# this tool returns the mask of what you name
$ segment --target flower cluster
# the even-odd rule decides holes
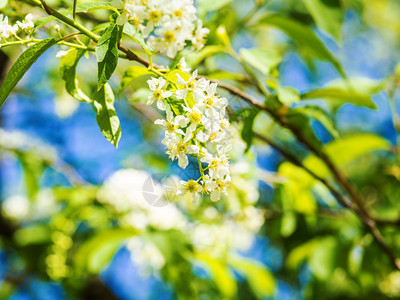
[[[170,57],[175,57],[176,53],[184,48],[187,41],[190,41],[195,49],[199,49],[203,48],[205,36],[209,33],[208,29],[202,27],[202,21],[196,17],[196,9],[193,4],[193,0],[129,0],[125,5],[125,9],[127,16],[127,20],[137,28],[143,35],[152,49],[158,52],[165,53]]]
[[[163,77],[150,79],[148,83],[152,92],[147,100],[150,106],[155,100],[159,109],[166,112],[166,119],[155,120],[155,124],[160,125],[165,132],[165,138],[161,141],[167,148],[166,152],[171,160],[178,159],[179,166],[184,169],[189,165],[188,155],[197,158],[200,173],[200,177],[196,180],[182,181],[182,193],[190,193],[196,202],[199,198],[199,192],[210,194],[212,201],[219,201],[221,193],[226,194],[227,186],[231,180],[229,168],[229,158],[228,153],[232,147],[230,143],[231,135],[230,123],[226,115],[226,108],[229,101],[225,98],[219,97],[216,93],[217,84],[203,78],[198,79],[196,70],[191,75],[187,72],[185,60],[181,59],[178,70],[172,72],[177,80],[167,80]],[[203,164],[207,165],[203,169]]]
[[[34,25],[33,20],[33,15],[31,14],[26,15],[25,19],[22,22],[18,21],[14,25],[10,25],[8,21],[8,17],[1,14],[0,15],[0,37],[4,39],[7,39],[13,36],[16,36],[17,32],[19,29],[23,30],[27,32],[32,29],[33,29]]]

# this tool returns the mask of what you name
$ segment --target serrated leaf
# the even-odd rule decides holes
[[[320,28],[337,39],[339,39],[343,20],[344,16],[344,11],[341,6],[340,0],[332,1],[327,2],[322,0],[304,0],[304,3],[310,13],[318,27]]]
[[[282,31],[292,38],[295,42],[305,49],[316,58],[323,60],[328,61],[335,67],[342,77],[346,77],[344,70],[339,62],[332,54],[323,43],[317,36],[312,29],[307,26],[300,23],[294,20],[281,15],[275,14],[269,14],[259,20],[258,24],[264,24],[275,27]]]
[[[0,88],[0,109],[13,89],[37,59],[47,50],[57,42],[54,38],[49,38],[35,44],[30,47],[24,52],[20,56],[11,68],[3,82]]]
[[[345,89],[333,87],[328,87],[326,88],[318,89],[307,92],[301,95],[301,100],[318,99],[325,99],[329,101],[336,101],[342,104],[349,103],[353,104],[357,106],[362,106],[373,109],[376,109],[376,106],[369,95],[364,94],[354,91],[350,91]]]
[[[124,240],[134,236],[137,233],[132,230],[118,229],[109,229],[102,231],[86,242],[79,248],[74,257],[75,266],[81,271],[85,272],[87,271],[95,274],[101,271],[105,267],[122,244]]]
[[[131,66],[126,69],[122,77],[119,87],[118,94],[121,94],[127,87],[129,85],[137,78],[143,76],[152,74],[148,69],[142,66]]]
[[[102,133],[108,141],[112,144],[117,148],[121,135],[121,131],[120,122],[115,110],[114,103],[114,95],[110,85],[106,83],[106,84],[102,86],[100,90],[94,93],[93,97],[94,103],[97,113],[96,119]]]
[[[274,277],[272,273],[265,267],[257,262],[250,259],[237,256],[231,256],[229,259],[229,263],[239,272],[243,274],[246,278],[250,286],[256,295],[261,299],[266,297],[270,297],[274,294],[276,286],[276,282]]]
[[[271,70],[275,67],[281,62],[282,58],[280,54],[277,51],[258,48],[254,48],[252,49],[241,49],[240,54],[243,60],[252,66],[260,71],[265,75],[269,75]]]
[[[99,9],[109,9],[116,10],[110,2],[85,2],[87,3],[82,3],[77,5],[76,8],[76,12],[79,13],[87,13],[92,10]],[[34,27],[37,28],[42,26],[53,20],[56,20],[57,18],[53,16],[50,16],[43,18],[36,21]],[[61,14],[65,16],[69,15],[73,13],[73,9],[72,8],[68,8],[66,9],[62,9],[58,11]]]
[[[105,30],[99,41],[96,47],[96,52],[98,67],[98,83],[97,90],[101,89],[104,84],[108,82],[116,68],[118,63],[118,39],[119,27],[115,23],[111,23],[109,27]]]
[[[76,68],[80,59],[86,51],[82,49],[71,48],[68,52],[66,56],[63,57],[60,63],[60,72],[62,77],[66,83],[65,87],[67,92],[74,98],[79,101],[92,102],[92,100],[86,95],[84,93],[78,86],[78,80],[76,77]]]

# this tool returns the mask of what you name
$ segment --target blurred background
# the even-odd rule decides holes
[[[191,178],[194,168],[183,171],[167,158],[161,145],[162,132],[152,124],[152,113],[143,104],[147,98],[143,81],[136,83],[115,103],[123,134],[117,150],[105,140],[97,126],[95,110],[91,105],[75,101],[64,91],[56,55],[62,48],[56,47],[47,52],[35,63],[0,110],[0,191],[1,207],[0,230],[0,296],[4,299],[191,299],[193,291],[201,299],[396,299],[400,297],[400,272],[395,271],[372,237],[355,216],[341,207],[327,190],[300,169],[286,161],[274,148],[256,141],[244,156],[245,144],[237,131],[232,162],[233,183],[229,196],[216,205],[207,201],[203,204],[193,204],[165,196],[169,187],[174,188],[179,180]],[[368,105],[320,99],[296,102],[291,107],[317,106],[331,121],[333,129],[318,121],[312,121],[312,128],[324,145],[334,140],[336,134],[343,138],[356,136],[343,152],[350,151],[357,144],[379,143],[379,149],[360,156],[342,166],[353,183],[380,217],[394,220],[399,217],[400,173],[398,148],[399,134],[394,127],[400,106],[395,80],[399,58],[400,2],[393,0],[371,0],[321,1],[338,14],[337,21],[329,19],[331,32],[322,29],[302,0],[269,1],[254,15],[254,20],[266,13],[276,12],[310,27],[340,62],[359,93],[372,100]],[[268,75],[269,84],[296,96],[336,82],[340,77],[332,64],[315,58],[279,30],[252,25],[235,28],[256,6],[253,2],[244,0],[224,1],[211,7],[198,2],[205,26],[211,29],[208,45],[218,45],[217,27],[225,25],[235,50],[258,47],[279,53],[280,58]],[[188,54],[187,61],[212,76],[234,81],[244,71],[228,55],[209,51],[200,57]],[[259,114],[254,123],[254,131],[273,139],[303,159],[310,155],[265,115]],[[80,62],[77,73],[89,86],[95,84],[95,59],[92,55]],[[143,189],[162,194],[173,204],[145,207],[134,197],[143,198]],[[396,224],[382,229],[395,254],[400,248],[400,233]],[[5,73],[21,49],[5,48],[0,61]],[[236,111],[246,106],[240,100],[222,91]],[[112,84],[115,91],[126,65],[121,63]],[[68,7],[68,1],[52,2],[56,5]],[[197,252],[195,259],[185,252]],[[165,57],[155,61],[165,64]]]

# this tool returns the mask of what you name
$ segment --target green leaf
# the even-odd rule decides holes
[[[283,237],[288,237],[293,234],[293,233],[296,229],[296,225],[297,221],[296,216],[293,212],[285,212],[283,215],[281,222],[280,232]]]
[[[351,103],[357,106],[362,106],[373,109],[376,109],[376,106],[369,95],[360,93],[355,91],[350,91],[345,89],[333,87],[328,87],[326,88],[318,89],[307,92],[301,95],[301,100],[318,99],[325,99],[331,101],[336,101],[340,103],[340,104]]]
[[[87,13],[92,10],[99,9],[107,9],[116,10],[110,2],[86,2],[84,3],[78,4],[76,7],[76,12],[79,13]],[[56,20],[57,18],[53,16],[50,16],[43,18],[36,21],[34,27],[37,28],[42,26],[53,20]],[[69,15],[73,13],[73,9],[72,8],[68,8],[66,9],[62,9],[58,11],[61,14],[65,16]]]
[[[114,145],[117,149],[121,135],[121,131],[120,122],[115,110],[114,105],[114,95],[112,90],[109,84],[104,84],[100,90],[94,93],[93,97],[94,103],[97,113],[96,119],[101,131],[108,141]]]
[[[334,237],[328,237],[319,240],[318,244],[309,259],[310,268],[314,275],[321,280],[325,280],[329,278],[333,273],[337,266],[336,263],[336,256],[337,242]]]
[[[97,90],[100,90],[104,84],[108,82],[116,68],[118,63],[118,37],[119,27],[115,23],[111,23],[109,27],[105,30],[98,43],[96,47],[96,52],[98,67],[98,85]]]
[[[136,235],[136,232],[132,230],[118,229],[108,229],[100,232],[81,246],[76,253],[74,258],[74,262],[77,269],[83,272],[87,271],[95,274],[100,272],[109,262],[125,240]]]
[[[222,294],[229,299],[233,299],[236,294],[237,287],[233,275],[228,268],[228,266],[220,261],[214,258],[207,253],[203,252],[195,254],[197,259],[205,263],[209,269],[212,277],[215,283]]]
[[[142,66],[131,66],[126,69],[126,70],[123,75],[119,86],[118,94],[121,94],[127,87],[129,85],[137,78],[143,76],[152,74],[148,69]]]
[[[312,16],[317,26],[334,37],[339,40],[340,38],[341,29],[344,16],[344,11],[342,8],[339,0],[329,2],[321,0],[304,0],[305,5]]]
[[[0,88],[0,109],[13,89],[37,59],[48,49],[55,44],[56,44],[56,40],[52,38],[49,38],[35,44],[30,47],[24,52],[20,56],[11,68],[3,82],[2,86]]]
[[[28,152],[17,151],[16,154],[22,166],[23,170],[24,177],[26,190],[28,198],[32,201],[34,201],[38,192],[40,187],[39,182],[41,175],[43,174],[44,168],[43,160],[38,157],[32,153]]]
[[[51,232],[48,226],[44,224],[40,224],[38,225],[34,225],[19,229],[14,233],[14,238],[18,245],[22,246],[23,247],[28,245],[37,244],[41,244],[46,243],[50,241],[51,233]]]
[[[192,52],[187,55],[185,55],[185,58],[189,66],[193,67],[191,68],[196,68],[202,61],[213,56],[214,55],[218,53],[225,53],[226,51],[225,47],[224,47],[220,45],[208,45],[210,46],[206,46],[202,49],[196,52]]]
[[[246,278],[250,286],[254,292],[259,298],[270,297],[274,294],[276,283],[275,279],[271,272],[267,268],[260,264],[255,261],[245,258],[237,256],[231,256],[229,259],[229,263],[239,272],[243,274]]]
[[[282,58],[280,54],[277,51],[258,48],[251,49],[240,49],[240,55],[244,61],[260,71],[265,75],[269,75],[271,70],[277,66],[281,62]]]
[[[303,107],[299,107],[295,109],[297,111],[314,119],[319,121],[327,130],[334,138],[338,138],[339,134],[332,120],[329,116],[323,109],[318,106],[307,106]]]
[[[314,148],[319,149],[323,146],[321,142],[316,135],[311,125],[310,118],[309,116],[305,115],[300,111],[296,109],[290,109],[286,115],[286,119],[287,123],[292,127],[290,128],[296,128],[310,144],[312,144]]]
[[[377,135],[369,133],[360,133],[362,134],[353,135],[340,139],[334,141],[325,145],[324,150],[331,159],[334,164],[340,167],[343,167],[350,163],[371,152],[379,150],[388,150],[391,148],[391,144],[385,139]],[[320,159],[313,155],[309,155],[304,161],[305,165],[323,178],[328,178],[330,173],[326,166]]]
[[[151,55],[153,52],[152,48],[147,44],[142,34],[143,33],[138,32],[132,24],[128,23],[124,24],[123,33],[129,36],[139,44],[145,52],[149,55]]]
[[[342,77],[346,77],[343,68],[339,62],[326,47],[323,43],[317,36],[312,29],[296,21],[280,15],[276,14],[270,14],[258,20],[260,24],[264,24],[276,27],[277,28],[285,33],[289,36],[297,43],[311,54],[317,58],[322,60],[329,61],[335,67]]]
[[[279,100],[283,103],[290,106],[290,105],[299,101],[300,100],[300,96],[297,90],[291,87],[283,87],[279,86],[277,90],[277,95]]]
[[[74,98],[79,101],[92,102],[90,98],[84,94],[82,90],[78,88],[78,80],[76,77],[76,68],[80,59],[86,51],[82,49],[71,48],[68,52],[66,56],[62,58],[60,65],[60,72],[62,77],[66,83],[65,87],[67,92]]]
[[[197,2],[199,14],[201,16],[203,16],[209,12],[216,11],[227,5],[233,1],[234,0],[221,0],[217,1],[213,0],[198,0]]]
[[[251,107],[247,109],[246,109],[242,112],[243,118],[244,116],[243,122],[243,126],[241,131],[241,135],[242,139],[246,142],[246,147],[245,152],[247,152],[250,148],[252,144],[253,140],[253,135],[254,135],[253,131],[253,127],[254,121],[259,111],[260,110]]]

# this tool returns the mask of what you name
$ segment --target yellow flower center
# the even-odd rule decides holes
[[[150,20],[154,21],[152,22],[157,22],[161,19],[162,15],[162,13],[160,11],[154,10],[150,12],[149,15]]]
[[[173,31],[167,30],[169,31],[165,32],[164,36],[165,40],[167,43],[171,43],[171,42],[175,41],[175,33]]]
[[[196,124],[200,123],[201,119],[202,118],[200,113],[195,111],[192,111],[189,116],[190,121],[195,124]]]
[[[196,83],[192,81],[191,81],[187,83],[187,89],[190,90],[194,90],[196,86]]]
[[[166,127],[167,131],[171,133],[175,131],[176,129],[176,128],[175,124],[174,124],[170,122],[169,121],[166,125]]]
[[[153,93],[153,97],[157,100],[159,100],[163,99],[162,94],[163,93],[159,90],[155,90]]]
[[[211,133],[209,140],[212,141],[217,137],[217,133],[213,133],[212,135]]]
[[[222,129],[224,129],[228,127],[228,125],[229,125],[227,121],[223,120],[223,122],[222,120],[220,124]]]
[[[183,15],[183,11],[181,10],[176,10],[175,12],[174,10],[174,15],[179,18],[181,18]]]
[[[139,26],[141,23],[138,17],[137,16],[135,17],[131,20],[131,23],[135,26]]]
[[[219,190],[223,190],[224,189],[226,185],[224,181],[220,180],[218,180],[216,181],[217,187]]]
[[[212,97],[210,97],[206,99],[205,102],[206,106],[208,107],[212,107],[214,103],[214,101]]]
[[[186,151],[187,145],[183,142],[181,142],[177,145],[177,149],[178,153],[185,153]]]
[[[220,163],[216,160],[214,158],[209,165],[209,166],[211,169],[215,169],[218,168],[219,164]]]
[[[197,192],[198,188],[198,183],[193,180],[189,180],[186,185],[186,190],[191,193],[193,193]]]

